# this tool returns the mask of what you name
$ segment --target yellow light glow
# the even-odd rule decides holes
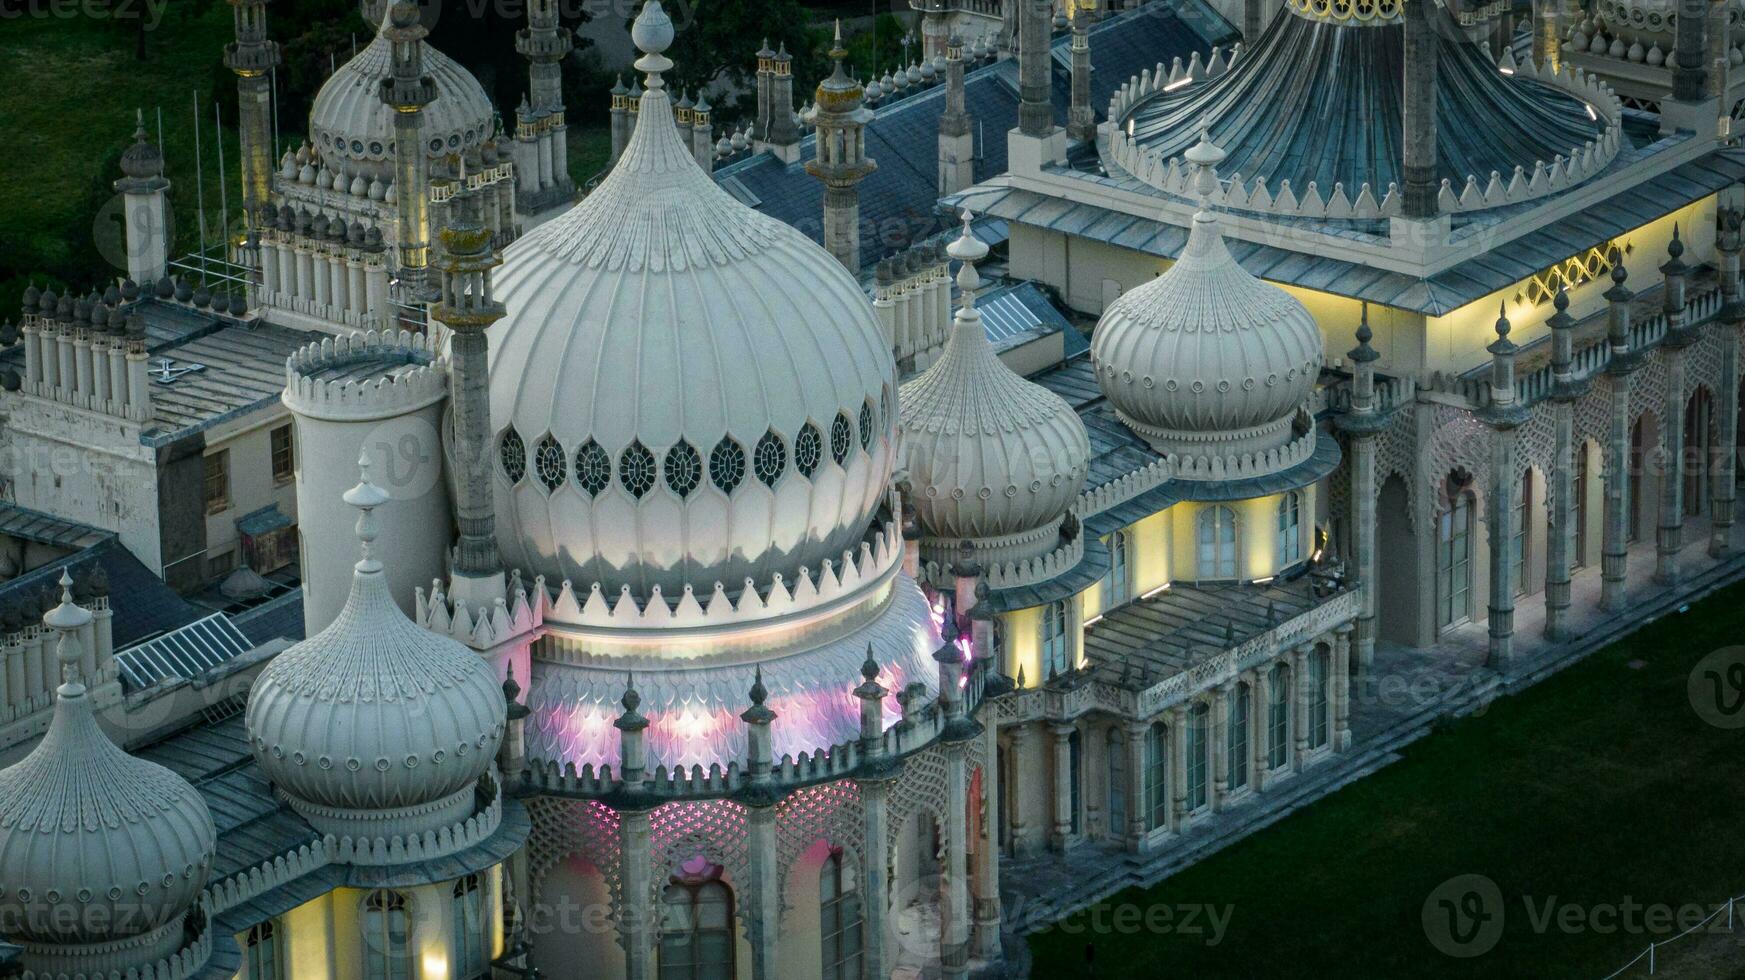
[[[447,980],[449,973],[447,957],[445,953],[440,951],[428,951],[423,954],[422,959],[421,980]]]

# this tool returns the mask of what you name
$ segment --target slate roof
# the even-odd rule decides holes
[[[1294,285],[1433,316],[1448,313],[1579,253],[1745,179],[1745,148],[1723,148],[1646,180],[1629,189],[1429,277],[1380,270],[1336,258],[1226,237],[1231,254],[1252,274],[1275,283]],[[997,183],[969,189],[949,199],[953,204],[1022,224],[1055,230],[1172,260],[1178,257],[1188,238],[1186,229],[1062,196],[1042,194]],[[1109,182],[1107,178],[1077,172],[1055,171],[1067,179]]]
[[[977,308],[981,315],[984,332],[997,351],[1004,350],[1033,339],[1059,332],[1063,337],[1063,357],[1072,358],[1089,350],[1089,341],[1060,312],[1034,282],[1023,282],[994,290],[977,298]]]
[[[1301,575],[1290,581],[1277,581],[1264,585],[1179,585],[1109,611],[1084,629],[1084,652],[1095,680],[1140,690],[1275,627],[1278,623],[1307,612],[1325,600],[1315,597],[1309,576]]]
[[[97,565],[101,566],[108,580],[108,589],[111,596],[113,645],[117,650],[199,619],[203,613],[184,600],[129,552],[113,535],[108,535],[97,544],[55,560],[0,585],[0,603],[5,603],[26,595],[39,595],[46,589],[54,587],[64,569],[69,570],[76,583],[83,583]],[[13,509],[12,505],[0,505],[0,513]]]
[[[866,130],[866,151],[879,168],[859,185],[862,224],[861,259],[867,266],[948,228],[937,209],[937,123],[944,106],[944,85],[882,103]],[[1178,3],[1154,3],[1107,19],[1092,29],[1093,105],[1101,115],[1118,85],[1147,67],[1235,42],[1238,34],[1202,0],[1182,0]],[[822,184],[804,170],[804,162],[814,155],[815,135],[803,139],[799,161],[788,165],[766,152],[716,169],[715,179],[741,200],[802,230],[817,242],[822,240]],[[966,107],[976,134],[976,176],[982,180],[1007,170],[1006,133],[1017,125],[1018,96],[1015,59],[1008,59],[970,71],[965,80]],[[1070,34],[1054,39],[1054,105],[1058,122],[1064,125],[1070,85],[1068,75]]]
[[[153,373],[151,384],[155,426],[141,435],[141,443],[150,447],[167,444],[278,402],[285,385],[284,363],[290,354],[314,340],[309,333],[262,321],[250,323],[226,323],[175,344],[152,350],[151,365],[155,371],[162,358],[170,358],[173,367],[201,366],[201,370],[185,372],[168,381]]]

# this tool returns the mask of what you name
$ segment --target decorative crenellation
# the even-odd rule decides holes
[[[26,968],[18,974],[19,980],[193,980],[201,975],[211,956],[213,930],[210,924],[210,916],[196,910],[207,921],[197,936],[168,956],[151,963],[122,970],[91,972],[38,971]]]
[[[111,285],[100,295],[94,290],[81,299],[70,292],[57,298],[51,290],[26,289],[19,328],[12,329],[9,322],[0,331],[0,347],[21,346],[23,355],[23,374],[8,370],[0,382],[2,389],[135,422],[147,422],[152,415],[144,324],[137,306],[148,294],[130,278]],[[220,315],[235,304],[231,297],[220,298],[202,288],[194,297]],[[162,276],[154,284],[159,293],[173,287],[169,276]]]
[[[952,324],[951,281],[948,256],[938,243],[924,243],[877,262],[873,305],[887,344],[900,366],[909,371],[921,371],[936,358],[946,343]]]
[[[1437,202],[1443,213],[1469,212],[1515,204],[1567,190],[1598,174],[1612,162],[1620,147],[1623,106],[1614,90],[1578,67],[1542,68],[1529,59],[1518,63],[1506,48],[1497,70],[1554,87],[1582,101],[1604,128],[1595,138],[1548,162],[1536,161],[1531,172],[1518,165],[1509,177],[1493,170],[1487,181],[1470,174],[1460,189],[1444,178]],[[1353,195],[1338,181],[1327,194],[1312,180],[1300,195],[1285,179],[1271,190],[1263,177],[1250,182],[1239,173],[1232,173],[1212,197],[1212,203],[1236,210],[1284,216],[1336,220],[1363,220],[1400,216],[1403,207],[1399,188],[1391,183],[1381,196],[1366,181]],[[1104,161],[1170,194],[1193,198],[1194,165],[1181,156],[1165,160],[1160,152],[1139,146],[1121,122],[1109,126]],[[1143,101],[1217,77],[1209,63],[1199,74],[1178,65],[1170,73],[1146,71],[1123,85],[1110,100],[1109,119],[1124,121]]]
[[[285,404],[300,414],[327,419],[364,419],[393,416],[427,405],[448,395],[447,361],[434,337],[408,331],[369,331],[324,338],[292,353],[286,360]],[[384,369],[406,364],[406,370],[383,371],[368,377],[323,379],[323,373],[336,372],[365,361],[380,364]]]
[[[1304,407],[1299,410],[1294,421],[1295,433],[1292,439],[1284,445],[1261,452],[1226,455],[1177,453],[1167,457],[1174,463],[1174,474],[1178,479],[1201,481],[1218,481],[1248,478],[1276,473],[1307,461],[1314,454],[1318,433],[1313,418]]]
[[[1051,580],[1075,568],[1084,556],[1086,534],[1080,529],[1051,551],[1030,558],[984,562],[983,573],[990,591],[1037,584]],[[928,561],[924,566],[926,581],[948,589],[956,577],[948,566],[937,561]]]
[[[41,623],[41,616],[57,601],[50,593],[37,597],[21,597],[9,607],[0,607],[0,747],[23,740],[47,728],[61,676],[53,633]],[[112,687],[119,675],[112,644],[112,611],[104,582],[94,571],[89,578],[82,573],[74,589],[80,604],[92,614],[91,624],[81,629],[82,674],[96,704],[105,707],[112,689],[118,697],[119,687]],[[33,718],[34,723],[6,727]]]

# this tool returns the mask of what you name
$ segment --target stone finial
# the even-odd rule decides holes
[[[380,521],[372,512],[390,499],[387,493],[370,481],[370,462],[366,449],[359,457],[360,482],[341,496],[343,500],[360,511],[355,530],[361,544],[362,560],[357,564],[360,571],[379,571],[382,565],[371,556],[372,544],[380,534]]]
[[[768,693],[761,676],[761,665],[755,668],[754,682],[748,693],[752,705],[740,715],[742,720],[753,725],[767,725],[775,719],[776,713],[765,705]]]
[[[60,587],[59,602],[43,615],[43,624],[60,634],[56,655],[62,669],[64,683],[74,686],[81,683],[79,664],[84,653],[77,633],[94,620],[91,612],[75,603],[72,592],[73,580],[68,569],[64,568],[58,583]]]
[[[674,39],[674,26],[658,0],[647,0],[634,22],[632,28],[632,40],[643,54],[635,63],[635,67],[646,74],[647,88],[653,90],[665,86],[660,74],[673,68],[673,62],[663,55]]]
[[[1370,327],[1368,305],[1366,301],[1361,307],[1360,322],[1355,334],[1358,345],[1347,354],[1353,362],[1360,364],[1369,364],[1379,359],[1380,354],[1372,347],[1373,331]]]
[[[640,694],[635,690],[633,674],[626,674],[626,689],[620,700],[622,712],[613,725],[623,732],[639,732],[647,728],[649,722],[638,710],[640,703]]]

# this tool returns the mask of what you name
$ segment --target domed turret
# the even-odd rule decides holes
[[[954,555],[960,539],[974,540],[978,557],[995,560],[1029,558],[1055,548],[1058,528],[1081,489],[1088,469],[1089,443],[1083,424],[1063,398],[1018,376],[1001,362],[986,336],[973,298],[980,281],[973,264],[987,254],[987,247],[969,233],[967,212],[964,235],[949,247],[948,254],[962,263],[957,280],[964,299],[943,354],[925,373],[903,385],[900,395],[903,457],[914,487],[914,501],[924,533],[923,549],[939,559]]]
[[[251,688],[245,720],[253,752],[264,773],[315,828],[339,836],[378,838],[415,835],[457,824],[473,814],[474,786],[490,767],[503,733],[507,707],[489,666],[460,643],[417,627],[391,600],[382,564],[370,554],[380,526],[372,511],[390,498],[369,481],[367,457],[362,480],[344,498],[362,512],[357,525],[364,556],[356,565],[350,597],[336,619],[321,632],[278,655]]]
[[[750,578],[760,587],[858,548],[889,485],[896,369],[868,301],[853,277],[800,231],[738,202],[703,172],[673,126],[671,102],[660,78],[672,29],[657,3],[649,3],[633,29],[648,77],[635,132],[607,180],[571,210],[509,246],[495,292],[510,313],[491,330],[491,415],[496,431],[497,530],[505,564],[618,596],[622,587],[644,600],[657,588],[675,601],[688,584],[701,601],[718,582],[737,596]]]
[[[1196,213],[1187,245],[1176,264],[1157,278],[1122,295],[1103,314],[1093,336],[1091,354],[1099,385],[1123,421],[1165,455],[1225,459],[1278,450],[1293,441],[1299,412],[1312,393],[1324,358],[1323,342],[1314,318],[1296,298],[1248,273],[1229,254],[1212,211]],[[1223,153],[1205,140],[1188,153],[1207,179]]]
[[[322,85],[310,109],[309,131],[320,159],[327,167],[354,176],[391,178],[394,149],[394,110],[382,101],[381,84],[392,76],[392,43],[379,33],[366,47],[342,66]],[[422,110],[422,130],[428,156],[436,157],[469,149],[492,137],[494,109],[480,84],[466,69],[421,39],[423,68],[435,86],[436,99]],[[389,4],[384,12],[378,3],[373,12],[367,3],[364,14],[381,13],[370,21],[384,29],[395,28],[393,17],[401,4]],[[406,4],[415,20],[418,7]]]
[[[128,177],[138,180],[148,180],[162,176],[164,163],[162,155],[158,147],[149,141],[141,110],[137,115],[136,123],[135,142],[123,152],[120,162],[121,171]]]
[[[82,652],[76,635],[93,617],[73,602],[70,576],[62,572],[60,604],[47,612],[43,622],[60,634],[57,656],[67,680],[57,690],[53,719],[42,741],[22,760],[0,774],[0,937],[23,944],[25,966],[40,976],[129,974],[184,953],[187,917],[205,885],[213,861],[216,833],[205,801],[191,785],[164,767],[130,756],[104,734],[93,715],[90,696],[78,673]]]

